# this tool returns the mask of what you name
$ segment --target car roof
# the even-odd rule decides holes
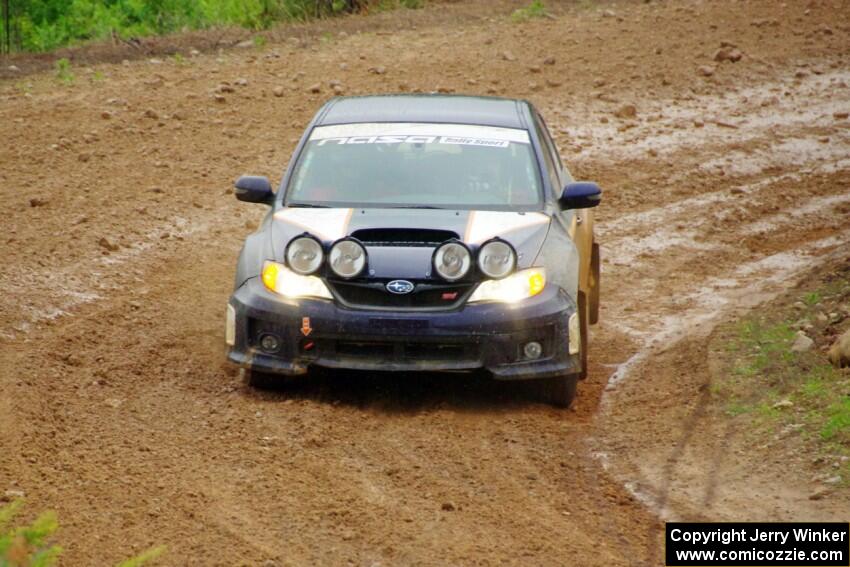
[[[400,94],[392,95],[359,96],[334,98],[327,103],[319,113],[315,125],[320,126],[338,124],[381,122],[445,123],[468,124],[524,129],[528,128],[524,115],[530,105],[527,101],[494,97],[434,94]]]

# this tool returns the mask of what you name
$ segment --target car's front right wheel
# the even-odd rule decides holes
[[[293,384],[295,380],[293,377],[279,374],[259,371],[251,369],[244,369],[244,377],[248,386],[260,390],[277,390]]]

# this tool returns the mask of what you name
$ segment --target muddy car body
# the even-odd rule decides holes
[[[311,366],[391,371],[487,369],[496,379],[535,379],[548,402],[569,406],[587,363],[587,325],[596,322],[599,305],[599,254],[593,238],[592,207],[599,203],[600,191],[594,183],[576,183],[562,163],[541,117],[529,102],[508,99],[433,95],[343,97],[325,103],[306,130],[276,193],[263,177],[244,176],[235,183],[239,200],[265,203],[272,208],[257,231],[248,237],[239,257],[234,291],[227,308],[228,359],[244,367],[255,384],[306,372]]]

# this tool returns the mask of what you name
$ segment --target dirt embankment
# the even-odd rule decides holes
[[[752,491],[730,501],[724,487],[736,473],[679,457],[705,449],[704,441],[743,469],[762,456],[722,436],[723,422],[702,412],[704,339],[714,325],[786,286],[849,243],[850,143],[847,2],[828,2],[687,2],[551,5],[552,17],[513,24],[506,4],[464,3],[464,10],[489,14],[484,20],[447,22],[434,12],[459,8],[442,6],[400,14],[399,31],[340,35],[201,55],[72,68],[72,84],[46,73],[0,82],[0,159],[0,200],[4,225],[0,284],[0,490],[23,490],[32,510],[53,508],[60,514],[67,565],[107,563],[154,544],[168,544],[167,564],[341,564],[658,564],[660,511],[683,518],[833,518],[848,507],[844,492],[813,502],[793,467],[777,466],[774,476],[754,476],[780,497],[776,501]],[[264,211],[236,203],[227,190],[235,176],[248,171],[278,180],[301,129],[334,87],[346,94],[433,90],[528,97],[542,109],[575,176],[599,180],[607,192],[598,216],[605,260],[602,324],[593,331],[590,378],[582,384],[576,410],[566,413],[518,399],[510,387],[454,375],[422,376],[331,374],[290,395],[249,392],[222,359],[222,318],[238,247]],[[743,54],[736,63],[717,53],[726,42]]]

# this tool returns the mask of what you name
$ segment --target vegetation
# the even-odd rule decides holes
[[[850,299],[850,272],[844,272],[818,288],[800,295],[793,306],[753,313],[739,323],[721,330],[719,343],[712,348],[728,353],[721,367],[723,377],[715,382],[713,389],[729,415],[749,420],[757,430],[771,436],[787,434],[793,432],[809,442],[819,453],[843,456],[845,464],[839,472],[846,484],[850,482],[850,432],[850,372],[832,367],[818,348],[797,352],[790,350],[800,328],[805,328],[807,335],[829,343],[840,327],[826,313],[839,311]]]
[[[0,7],[8,6],[8,13],[3,9],[4,26],[0,26],[0,44],[5,50],[34,51],[45,51],[90,40],[100,40],[116,37],[124,39],[161,34],[188,29],[202,29],[219,26],[239,26],[255,30],[265,29],[280,21],[299,21],[361,11],[370,7],[385,9],[396,7],[420,8],[423,0],[0,0]]]
[[[511,15],[512,22],[522,22],[527,21],[533,18],[539,18],[547,16],[545,6],[542,0],[533,0],[529,5],[523,8],[516,9]]]
[[[10,528],[11,522],[23,504],[22,500],[17,500],[0,509],[0,567],[46,567],[54,564],[62,549],[46,542],[59,526],[55,514],[51,512],[44,513],[29,525],[16,528]]]
[[[62,551],[61,547],[49,543],[59,526],[55,513],[46,511],[30,524],[14,528],[10,524],[23,505],[23,501],[18,499],[0,509],[0,567],[49,567],[55,564]],[[165,552],[165,546],[159,546],[146,551],[139,555],[121,563],[118,567],[140,567]]]
[[[71,69],[70,61],[64,57],[55,62],[56,73],[56,77],[61,81],[67,84],[74,83],[75,77]]]

